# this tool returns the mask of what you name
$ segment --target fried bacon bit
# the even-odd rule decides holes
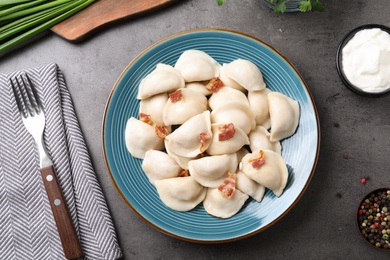
[[[153,125],[154,122],[151,120],[151,116],[148,114],[144,113],[140,113],[140,121],[141,121],[150,125]]]
[[[229,123],[221,126],[219,128],[218,140],[221,141],[229,140],[229,139],[233,138],[233,137],[235,133],[235,128],[233,123]]]
[[[207,133],[200,133],[199,135],[199,139],[201,143],[200,150],[200,151],[202,154],[205,150],[206,145],[210,139],[210,135]]]
[[[219,89],[224,86],[224,84],[217,76],[216,78],[212,78],[206,86],[206,87],[209,91],[214,92],[212,93],[218,92]]]
[[[178,177],[186,177],[190,176],[189,173],[189,171],[185,169],[183,169],[180,173],[179,171]]]
[[[262,150],[260,150],[259,153],[259,157],[248,160],[250,161],[247,162],[251,163],[252,167],[254,168],[258,168],[265,163],[264,155],[264,151]]]
[[[180,89],[176,91],[170,94],[169,93],[169,97],[172,103],[175,103],[184,99],[183,98],[182,89],[181,91]]]
[[[228,172],[228,176],[224,181],[218,188],[218,189],[222,194],[225,197],[229,199],[233,197],[236,187],[236,175],[237,174]]]
[[[162,139],[164,139],[169,133],[170,135],[170,133],[167,128],[166,126],[162,125],[155,125],[155,132],[158,137]]]

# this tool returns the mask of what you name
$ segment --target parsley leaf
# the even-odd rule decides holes
[[[217,0],[217,2],[219,6],[223,4],[223,3],[227,1],[228,0]]]
[[[316,0],[312,5],[312,10],[315,11],[323,11],[325,7],[325,5],[318,0]]]
[[[299,7],[298,7],[301,12],[316,11],[323,11],[325,6],[324,6],[323,2],[322,4],[319,0],[304,0],[300,2]]]
[[[286,2],[289,0],[277,0],[275,5],[274,8],[274,12],[277,13],[284,13],[286,9]]]
[[[299,2],[298,8],[301,12],[318,11],[323,11],[325,7],[325,5],[319,0],[303,0]],[[270,3],[275,5],[273,9],[275,13],[284,13],[286,10],[286,3],[290,1],[291,0],[266,0]],[[218,5],[222,5],[224,3],[228,1],[226,0],[217,0]]]
[[[310,0],[303,0],[305,1],[301,1],[299,5],[299,10],[302,12],[307,12],[312,10],[312,4]]]

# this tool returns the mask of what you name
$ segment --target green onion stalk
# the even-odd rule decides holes
[[[0,55],[15,47],[29,39],[48,29],[83,9],[94,2],[96,0],[0,0]]]

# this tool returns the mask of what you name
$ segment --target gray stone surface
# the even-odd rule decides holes
[[[321,13],[301,13],[275,14],[258,0],[232,0],[220,7],[212,0],[183,0],[158,12],[110,27],[78,44],[71,43],[53,34],[49,34],[5,56],[0,58],[0,72],[6,72],[53,62],[57,63],[64,73],[95,168],[102,186],[116,226],[118,235],[125,259],[305,259],[390,259],[390,253],[373,249],[362,240],[355,226],[355,212],[360,199],[371,190],[385,186],[390,187],[390,97],[375,99],[358,96],[344,87],[336,71],[335,58],[338,43],[348,31],[362,24],[375,23],[390,26],[389,0],[325,0],[326,10]],[[132,59],[151,44],[167,36],[184,30],[204,27],[233,29],[257,37],[280,51],[301,73],[312,93],[318,110],[321,127],[321,149],[317,167],[309,187],[294,208],[278,222],[261,233],[239,241],[225,244],[205,245],[185,242],[163,234],[151,227],[132,212],[117,192],[108,174],[103,157],[101,139],[101,129],[103,113],[108,96],[117,78]],[[364,175],[370,177],[365,186],[359,182]]]

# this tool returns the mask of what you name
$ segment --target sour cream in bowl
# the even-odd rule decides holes
[[[352,91],[361,95],[369,97],[380,97],[390,93],[390,28],[382,25],[374,24],[359,26],[353,30],[344,37],[339,46],[337,52],[337,58],[336,63],[338,72],[344,84]]]

